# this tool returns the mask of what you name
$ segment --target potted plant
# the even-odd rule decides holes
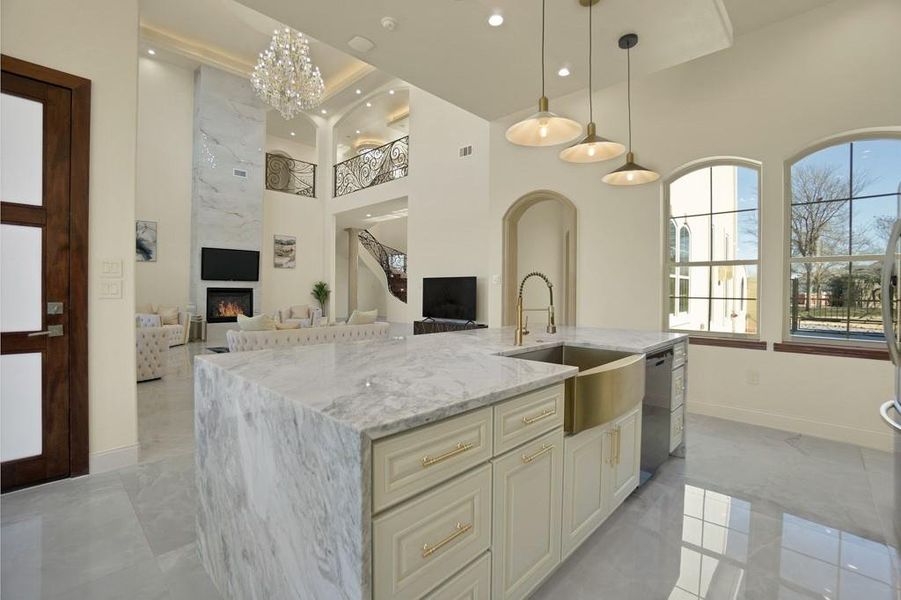
[[[328,283],[323,281],[318,281],[313,286],[311,294],[319,302],[324,318],[326,315],[326,305],[331,292]]]

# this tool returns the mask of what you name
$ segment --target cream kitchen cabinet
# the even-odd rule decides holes
[[[526,597],[560,563],[561,507],[563,484],[563,431],[558,429],[506,454],[492,460],[494,525],[492,539],[492,600],[517,600]]]
[[[564,443],[564,483],[562,517],[562,555],[565,559],[575,549],[613,512],[638,485],[640,473],[641,423],[641,405],[613,421],[565,438]]]

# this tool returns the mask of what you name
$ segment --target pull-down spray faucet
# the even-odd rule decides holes
[[[547,276],[539,272],[531,272],[524,277],[519,286],[517,302],[517,318],[515,334],[515,344],[521,346],[523,342],[524,329],[524,319],[523,314],[525,310],[545,310],[543,309],[523,309],[523,288],[527,280],[533,277],[539,277],[544,280],[548,288],[549,296],[549,304],[547,308],[548,318],[548,322],[546,330],[548,334],[552,334],[556,333],[553,293],[553,285]]]

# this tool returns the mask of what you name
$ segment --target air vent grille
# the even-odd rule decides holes
[[[459,152],[459,158],[463,158],[471,156],[473,152],[473,149],[471,145],[460,147]]]

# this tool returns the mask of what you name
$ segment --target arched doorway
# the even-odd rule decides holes
[[[537,190],[521,197],[508,209],[503,218],[503,288],[502,321],[504,325],[514,325],[516,320],[515,310],[519,284],[523,269],[530,271],[539,269],[529,264],[520,265],[528,247],[532,250],[546,248],[555,253],[556,277],[551,275],[555,296],[557,325],[574,325],[576,321],[576,282],[577,213],[575,205],[567,198],[558,193],[547,190]],[[529,246],[519,244],[523,233],[528,237]],[[545,300],[538,307],[545,306]]]

